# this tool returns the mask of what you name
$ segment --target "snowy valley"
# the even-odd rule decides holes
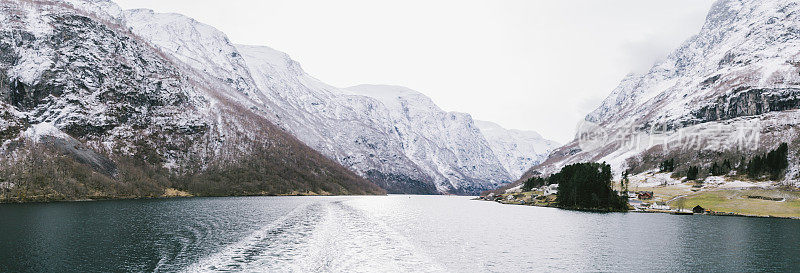
[[[363,85],[344,89],[330,86],[309,75],[286,54],[265,46],[234,45],[224,33],[180,14],[160,14],[149,10],[122,10],[112,2],[101,0],[37,1],[15,0],[3,2],[0,11],[2,56],[0,94],[0,135],[6,162],[10,165],[26,165],[32,158],[30,150],[40,146],[65,160],[88,164],[92,171],[104,170],[102,181],[123,179],[117,175],[134,171],[121,168],[135,158],[134,170],[149,169],[164,181],[176,175],[184,185],[157,182],[147,194],[156,196],[163,187],[227,192],[233,194],[296,194],[300,193],[321,194],[375,192],[374,184],[391,193],[452,194],[472,194],[514,181],[523,170],[543,160],[555,144],[533,133],[506,130],[494,125],[478,126],[469,114],[444,111],[421,93],[397,86]],[[229,182],[215,184],[212,173],[230,181],[247,164],[261,164],[253,178],[237,177],[249,181],[244,189]],[[271,182],[256,182],[267,177],[277,177]]]

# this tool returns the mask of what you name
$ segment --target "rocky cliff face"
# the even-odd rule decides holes
[[[384,124],[392,124],[394,132],[406,155],[434,178],[437,188],[456,193],[475,193],[504,183],[513,179],[494,153],[469,114],[443,111],[427,96],[404,87],[380,85],[360,85],[345,89],[346,91],[378,100],[388,109],[388,119]]]
[[[419,93],[399,87],[361,86],[345,90],[328,85],[306,74],[299,65],[284,53],[262,46],[235,45],[220,31],[179,14],[160,14],[147,10],[123,10],[107,0],[16,0],[2,2],[0,44],[0,131],[6,152],[12,153],[18,143],[41,142],[79,162],[88,163],[113,179],[129,156],[157,169],[166,169],[164,176],[177,175],[187,181],[204,180],[194,188],[214,188],[207,176],[223,173],[226,177],[243,175],[246,164],[263,165],[247,175],[270,181],[273,185],[248,185],[242,194],[285,192],[277,188],[336,193],[374,192],[375,187],[337,166],[334,162],[394,193],[446,193],[469,194],[496,187],[514,179],[519,168],[514,161],[520,159],[531,165],[541,153],[533,150],[512,153],[508,150],[516,139],[504,139],[502,145],[491,145],[468,114],[441,111],[430,99]],[[287,187],[272,187],[283,182]],[[507,149],[498,153],[495,148]]]
[[[233,45],[220,31],[186,17],[173,14],[160,14],[145,10],[124,11],[125,20],[134,32],[155,44],[166,53],[184,61],[194,69],[206,72],[240,91],[251,100],[266,117],[311,147],[394,193],[472,193],[500,185],[513,179],[494,154],[481,133],[473,126],[471,118],[466,114],[444,112],[425,96],[416,92],[412,99],[402,98],[402,104],[395,99],[385,100],[362,88],[344,90],[323,83],[304,72],[299,64],[283,53],[264,46]]]
[[[647,73],[627,76],[598,109],[588,115],[575,140],[560,148],[543,164],[530,170],[525,176],[529,176],[536,172],[549,173],[566,164],[582,161],[608,161],[619,171],[630,168],[649,157],[683,156],[705,164],[698,154],[715,153],[729,153],[748,154],[773,148],[781,142],[792,143],[792,153],[797,153],[797,110],[800,106],[800,54],[800,3],[793,1],[720,0],[713,5],[700,32],[685,42],[665,60],[653,66]],[[792,170],[797,168],[797,162],[793,162]],[[790,174],[787,181],[795,178]]]
[[[306,146],[274,125],[258,109],[245,88],[231,88],[231,81],[216,78],[208,72],[195,69],[161,50],[129,30],[119,8],[107,1],[37,1],[13,0],[0,2],[0,119],[0,133],[5,166],[26,163],[25,149],[40,145],[81,163],[87,163],[111,181],[131,173],[131,159],[154,170],[167,169],[173,175],[201,177],[213,169],[218,174],[241,167],[240,163],[255,159],[264,165],[253,167],[274,179],[267,183],[254,177],[244,178],[235,194],[286,193],[291,190],[340,193],[381,192],[378,188]],[[70,197],[48,188],[36,193],[63,198],[73,198],[89,194],[125,195],[124,189],[115,188],[116,192],[107,192],[78,182],[82,192]],[[19,173],[11,173],[19,187],[43,190],[46,186],[26,185]],[[233,182],[210,179],[204,186],[208,191]],[[154,189],[172,186],[167,183],[147,186]],[[187,181],[186,189],[195,186]],[[70,176],[72,172],[60,170]],[[295,187],[275,186],[282,184]]]
[[[362,96],[346,94],[339,89],[325,84],[306,74],[297,63],[289,58],[286,54],[267,47],[238,45],[237,48],[247,61],[249,70],[272,114],[272,119],[307,144],[393,193],[409,193],[430,194],[439,192],[431,173],[427,172],[416,162],[407,156],[402,143],[390,120],[389,111],[380,101]],[[443,193],[458,188],[455,184],[456,188],[440,188]]]
[[[602,104],[599,108],[588,115],[587,120],[598,123],[630,121],[639,123],[654,122],[687,125],[796,108],[796,103],[792,99],[796,94],[794,90],[800,78],[797,74],[798,64],[796,50],[798,46],[798,26],[797,3],[793,1],[719,1],[711,7],[705,24],[698,34],[688,40],[665,60],[655,65],[645,75],[630,75]],[[730,115],[720,116],[704,116],[699,109],[713,106],[719,105],[729,110]],[[758,101],[763,101],[763,109],[756,109]],[[770,101],[769,97],[782,97],[780,101]]]

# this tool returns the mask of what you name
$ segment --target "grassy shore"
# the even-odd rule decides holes
[[[719,212],[729,212],[743,215],[762,216],[787,217],[800,218],[800,192],[775,189],[744,189],[740,190],[730,189],[724,190],[716,190],[704,191],[681,197],[670,203],[671,207],[691,208],[698,205],[706,209]]]
[[[654,199],[642,201],[646,203],[666,203],[671,209],[684,209],[688,210],[698,205],[712,211],[722,213],[731,213],[739,215],[767,217],[765,216],[800,218],[800,189],[784,187],[777,187],[778,183],[767,181],[756,181],[750,180],[743,176],[721,176],[704,178],[705,184],[701,181],[687,181],[683,178],[672,177],[670,173],[649,172],[631,176],[630,191],[653,191]]]
[[[690,210],[697,205],[714,212],[721,214],[731,214],[743,216],[800,218],[800,190],[792,189],[751,187],[747,188],[728,188],[724,186],[708,186],[700,188],[693,187],[695,182],[686,182],[670,185],[646,187],[637,187],[636,191],[652,191],[655,196],[651,199],[642,201],[649,204],[660,203],[666,203],[673,210]],[[531,192],[509,193],[495,197],[491,200],[506,204],[526,205],[548,207],[557,207],[555,203],[555,195],[541,197],[542,192],[532,191]],[[646,212],[670,212],[672,211],[646,210]]]

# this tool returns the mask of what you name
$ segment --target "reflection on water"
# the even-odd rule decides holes
[[[3,204],[0,210],[0,272],[107,272],[112,271],[201,272],[236,271],[253,272],[382,272],[568,271],[800,271],[800,221],[794,220],[704,216],[680,216],[657,214],[574,212],[548,208],[502,205],[491,202],[472,201],[465,197],[396,195],[361,197],[267,197],[201,198],[34,204]]]

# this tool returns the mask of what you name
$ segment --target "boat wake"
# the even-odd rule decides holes
[[[364,272],[387,271],[444,272],[444,268],[420,254],[408,240],[380,221],[340,200],[324,200],[318,202],[301,205],[277,220],[217,253],[213,254],[186,268],[184,272]]]

